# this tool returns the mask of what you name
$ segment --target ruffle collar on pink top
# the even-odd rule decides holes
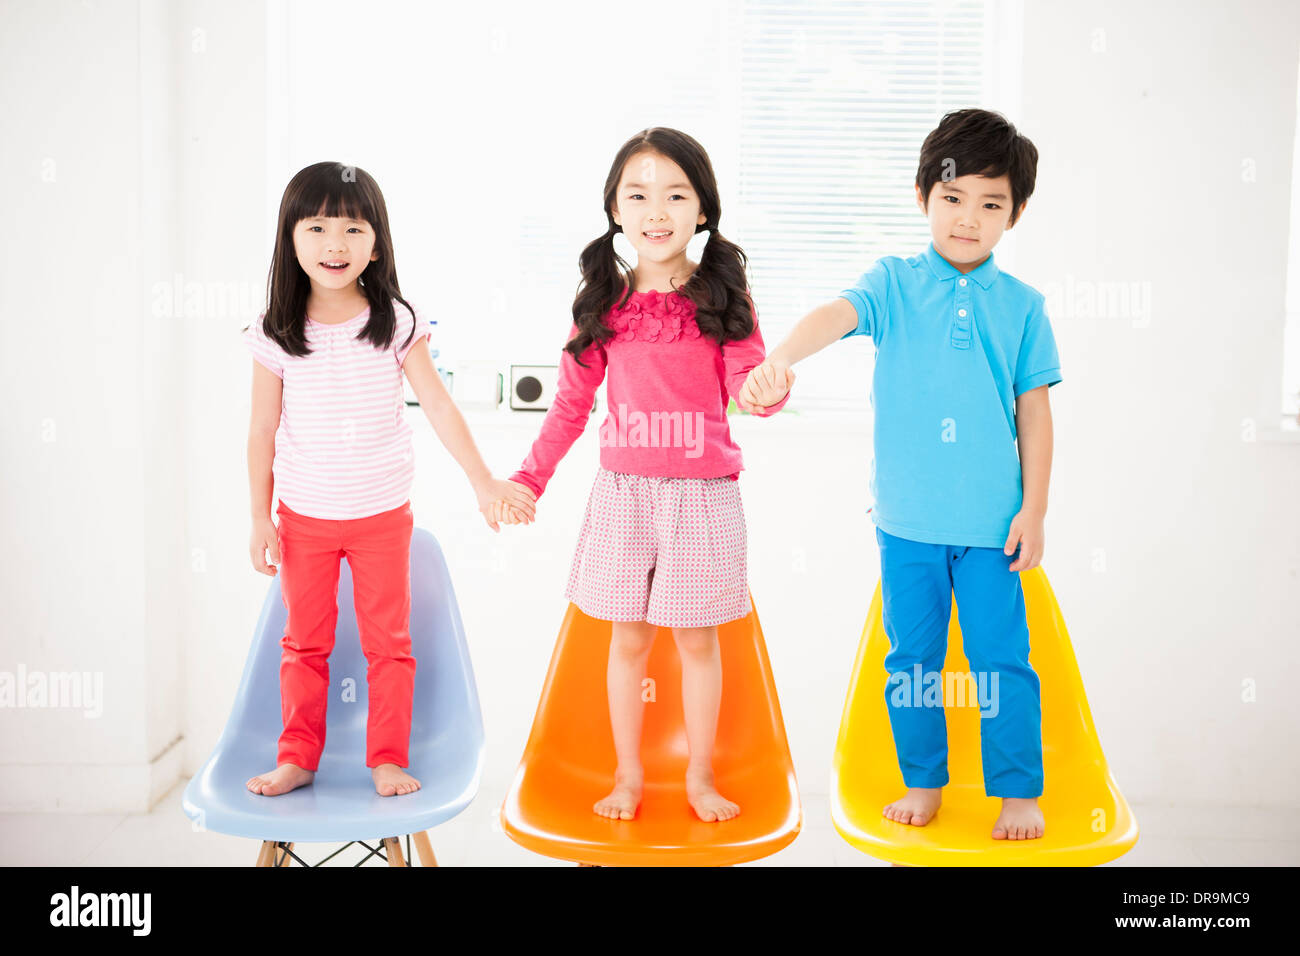
[[[701,333],[694,320],[695,306],[688,298],[674,291],[666,293],[655,290],[640,292],[634,290],[621,309],[616,305],[608,314],[607,323],[616,333],[614,340],[621,341],[673,342],[679,339],[696,339]]]

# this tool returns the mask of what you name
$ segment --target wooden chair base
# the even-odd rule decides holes
[[[405,867],[413,865],[410,854],[410,842],[413,837],[421,867],[438,867],[427,832],[421,831],[414,834],[407,834],[407,853],[403,853],[399,837],[394,836],[384,837],[377,846],[371,847],[363,841],[351,841],[315,864],[308,863],[294,852],[295,843],[280,841],[262,841],[255,863],[256,867],[269,867],[292,866],[295,861],[302,866],[319,866],[355,843],[370,851],[355,866],[363,865],[372,855],[386,860],[389,867]]]

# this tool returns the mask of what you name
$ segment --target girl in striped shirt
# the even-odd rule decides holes
[[[380,796],[418,791],[419,781],[407,771],[415,658],[411,655],[409,551],[413,522],[409,496],[413,473],[411,430],[404,417],[403,371],[441,442],[466,472],[484,517],[495,532],[500,527],[489,511],[501,499],[531,520],[534,495],[490,474],[462,417],[436,373],[425,338],[430,326],[400,294],[384,198],[374,179],[360,168],[324,161],[301,170],[289,184],[281,202],[266,311],[243,334],[254,359],[248,462],[252,503],[251,560],[258,572],[279,576],[287,615],[281,665],[283,733],[279,736],[275,769],[248,779],[249,791],[274,796],[312,782],[324,747],[330,659],[335,637],[339,557],[349,558],[361,646],[368,662],[367,764]],[[279,526],[271,519],[272,486],[278,499]]]

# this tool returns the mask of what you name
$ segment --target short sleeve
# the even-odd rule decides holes
[[[431,324],[418,307],[413,306],[414,318],[404,305],[394,302],[397,318],[396,327],[400,330],[394,337],[395,356],[398,366],[402,367],[408,352],[423,340],[427,349],[427,340],[432,331]],[[414,334],[408,343],[407,338],[412,332],[414,323]]]
[[[869,335],[878,346],[886,332],[891,275],[884,261],[880,260],[868,271],[863,274],[854,286],[841,292],[841,297],[848,299],[854,306],[858,317],[857,327],[845,334],[842,338],[858,335]]]
[[[279,378],[283,379],[285,352],[280,346],[266,335],[263,326],[265,315],[263,312],[243,333],[243,338],[254,359],[274,373]]]
[[[1051,386],[1062,381],[1058,351],[1050,323],[1044,308],[1045,298],[1035,291],[1019,349],[1014,376],[1013,395],[1018,396],[1027,391],[1046,385]]]

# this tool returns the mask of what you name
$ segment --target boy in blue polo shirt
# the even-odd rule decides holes
[[[954,590],[965,650],[981,693],[981,742],[986,794],[1004,800],[991,834],[996,840],[1041,838],[1045,823],[1037,802],[1043,786],[1038,678],[1028,662],[1029,638],[1019,572],[1040,564],[1053,438],[1047,388],[1061,381],[1059,357],[1040,293],[996,267],[991,250],[1021,216],[1034,187],[1038,151],[1002,115],[969,109],[948,113],[923,142],[916,180],[917,204],[930,222],[932,241],[918,256],[882,258],[839,298],[810,312],[749,377],[740,395],[743,407],[775,405],[793,384],[792,365],[843,337],[869,334],[877,347],[871,401],[875,411],[872,513],[880,549],[883,620],[890,644],[886,698],[906,794],[882,811],[888,819],[922,827],[937,813],[948,777],[946,727],[942,706],[916,706],[922,695],[911,683],[942,671]]]

